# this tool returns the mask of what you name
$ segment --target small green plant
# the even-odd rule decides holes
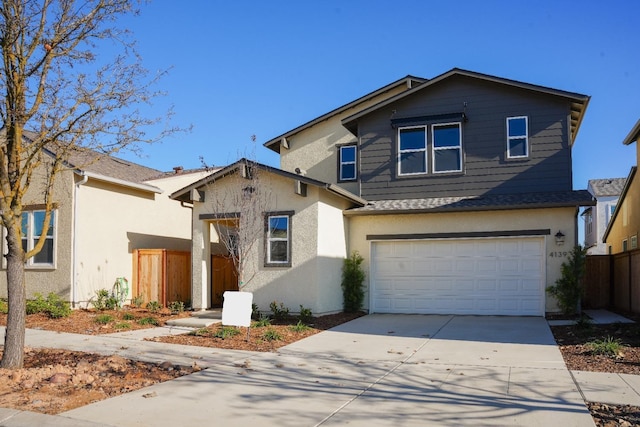
[[[277,341],[282,340],[282,336],[277,330],[270,328],[269,327],[262,335],[262,339],[266,341]]]
[[[256,303],[252,303],[252,311],[251,318],[254,320],[259,320],[262,318],[261,313],[259,309],[259,307]]]
[[[224,339],[232,337],[237,335],[240,334],[240,330],[234,327],[228,326],[224,326],[214,332],[213,336],[216,338]]]
[[[43,313],[52,318],[57,318],[68,317],[71,313],[71,309],[68,302],[65,301],[53,292],[48,294],[46,300],[41,294],[36,293],[34,299],[26,301],[26,313],[29,314]]]
[[[168,307],[172,314],[176,314],[184,312],[185,308],[184,302],[180,301],[173,301],[168,304]]]
[[[6,300],[0,299],[0,313],[3,314],[7,314],[8,312],[8,305]]]
[[[592,325],[592,321],[588,316],[584,315],[580,316],[576,322],[575,326],[580,330],[587,330],[591,329]]]
[[[141,294],[132,298],[131,302],[131,306],[135,308],[141,308],[144,302],[144,296]]]
[[[101,314],[96,317],[95,322],[101,324],[107,324],[113,321],[114,320],[113,316],[112,316],[108,314]]]
[[[131,328],[131,324],[127,322],[118,322],[113,326],[115,330],[116,329],[129,329]]]
[[[195,336],[208,336],[210,331],[209,330],[208,328],[199,328],[199,329],[189,332],[188,335]]]
[[[554,286],[547,287],[547,291],[557,299],[559,307],[565,314],[573,314],[579,311],[579,307],[583,291],[582,286],[582,280],[585,274],[586,256],[586,250],[577,244],[569,254],[568,258],[561,266],[561,277],[556,281]]]
[[[586,344],[591,353],[597,355],[603,355],[609,357],[614,357],[618,356],[623,346],[620,340],[609,336],[603,339],[591,341]]]
[[[300,319],[296,325],[292,325],[288,328],[291,328],[289,329],[295,332],[304,332],[310,330],[311,328],[305,324],[304,324]]]
[[[134,315],[131,313],[124,313],[123,316],[123,320],[127,320],[130,321],[135,319],[135,315]]]
[[[140,318],[137,322],[138,324],[143,325],[152,325],[157,326],[159,323],[157,319],[153,317],[143,317],[145,318]]]
[[[313,317],[312,310],[308,308],[306,308],[302,305],[300,305],[300,307],[299,320],[306,324],[308,324],[312,322],[313,321]]]
[[[146,308],[146,309],[152,313],[156,313],[160,311],[162,307],[160,303],[157,301],[151,301],[147,303]]]
[[[277,300],[270,303],[270,307],[272,314],[273,320],[280,321],[285,320],[289,318],[289,310],[282,302],[278,304]]]
[[[258,320],[254,321],[252,326],[256,328],[264,327],[272,325],[271,324],[271,320],[267,317],[263,317]]]
[[[100,311],[107,310],[115,310],[118,306],[118,299],[113,295],[106,289],[101,289],[96,292],[96,297],[92,303],[95,309]]]
[[[363,286],[365,277],[365,273],[361,266],[364,258],[356,251],[354,251],[349,258],[344,259],[342,271],[342,280],[341,284],[343,293],[344,312],[356,312],[361,310],[364,300],[364,290]]]

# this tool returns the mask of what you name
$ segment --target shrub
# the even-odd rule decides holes
[[[176,314],[184,312],[185,308],[184,302],[180,301],[173,301],[168,304],[168,307],[172,314]]]
[[[277,301],[274,301],[270,303],[270,307],[274,320],[280,321],[281,320],[286,320],[289,316],[289,310],[282,302],[278,305]]]
[[[106,310],[112,310],[118,308],[118,299],[113,295],[106,289],[101,289],[96,292],[96,297],[92,304],[93,304],[94,308],[101,311]]]
[[[151,301],[147,303],[146,308],[146,309],[152,313],[156,313],[160,311],[162,307],[160,303],[157,301]]]
[[[141,308],[144,302],[144,297],[141,293],[141,295],[138,295],[132,298],[131,303],[132,306],[136,308]]]
[[[582,294],[582,280],[585,273],[586,251],[578,244],[569,254],[567,261],[563,262],[561,269],[561,277],[557,280],[555,285],[547,287],[547,291],[557,299],[560,308],[564,314],[574,314],[579,310],[579,306]]]
[[[268,317],[264,317],[254,322],[252,326],[257,328],[259,327],[263,327],[270,326],[271,324],[271,322],[269,318]]]
[[[107,324],[113,321],[114,320],[113,316],[112,316],[108,314],[103,314],[96,317],[95,322],[101,324]]]
[[[257,304],[256,303],[252,303],[252,311],[251,318],[255,320],[259,320],[262,318],[261,313]]]
[[[344,308],[344,312],[356,312],[362,309],[364,298],[364,292],[363,285],[365,277],[365,273],[361,266],[364,258],[356,251],[354,251],[349,258],[344,259],[342,271],[342,281],[341,285],[343,290]]]
[[[262,335],[262,339],[266,341],[277,341],[282,339],[282,335],[275,330],[276,329],[268,328]]]
[[[123,316],[123,320],[134,320],[136,316],[131,313],[124,313]]]
[[[26,313],[29,314],[43,313],[52,318],[57,318],[68,317],[71,313],[71,309],[68,302],[64,301],[56,294],[52,292],[48,294],[46,299],[39,293],[34,294],[36,299],[28,300],[26,304]]]
[[[234,327],[228,326],[224,326],[214,332],[213,336],[216,338],[224,339],[232,337],[237,335],[240,334],[240,330]]]
[[[306,308],[302,305],[300,305],[300,307],[299,320],[306,324],[308,324],[312,322],[313,321],[313,317],[312,310],[308,308]]]
[[[608,356],[609,357],[616,357],[620,352],[623,346],[619,339],[615,339],[609,335],[608,337],[604,339],[591,341],[586,344],[592,354]]]
[[[145,317],[140,319],[136,322],[141,325],[152,325],[157,326],[159,323],[157,319],[153,317]]]
[[[292,325],[289,327],[292,331],[297,332],[302,332],[310,330],[311,328],[305,324],[300,320],[296,325]]]
[[[4,300],[0,299],[0,313],[5,314],[9,313],[8,312],[8,305],[6,300]]]
[[[113,326],[115,330],[116,329],[127,329],[131,328],[131,324],[127,322],[118,322]]]

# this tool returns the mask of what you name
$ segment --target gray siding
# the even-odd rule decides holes
[[[571,156],[568,133],[569,102],[560,98],[461,76],[456,76],[381,109],[359,120],[361,196],[373,200],[522,193],[565,191],[572,190]],[[397,130],[391,127],[391,118],[419,117],[464,111],[469,119],[462,126],[463,172],[450,174],[432,174],[410,177],[397,177]],[[529,157],[524,160],[506,159],[506,117],[528,116],[529,134]],[[428,160],[431,172],[432,153],[429,149]]]

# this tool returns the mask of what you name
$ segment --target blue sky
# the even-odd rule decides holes
[[[273,1],[157,0],[142,6],[140,16],[128,18],[121,24],[133,30],[145,65],[149,70],[171,69],[161,86],[169,95],[155,106],[159,115],[170,102],[176,111],[174,123],[186,127],[193,124],[193,132],[165,139],[163,143],[143,148],[143,158],[125,155],[128,159],[166,171],[174,166],[199,167],[201,155],[208,164],[223,165],[252,152],[251,134],[257,136],[256,159],[277,167],[278,156],[262,146],[263,142],[408,74],[430,78],[457,67],[534,84],[585,94],[592,97],[574,148],[574,189],[586,188],[589,178],[626,177],[635,160],[635,144],[626,147],[620,143],[640,117],[640,2],[632,1],[435,1]]]

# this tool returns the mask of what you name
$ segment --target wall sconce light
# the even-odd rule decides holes
[[[561,231],[557,231],[559,232],[555,234],[555,238],[556,244],[557,245],[559,246],[564,245],[565,240],[565,236]]]

